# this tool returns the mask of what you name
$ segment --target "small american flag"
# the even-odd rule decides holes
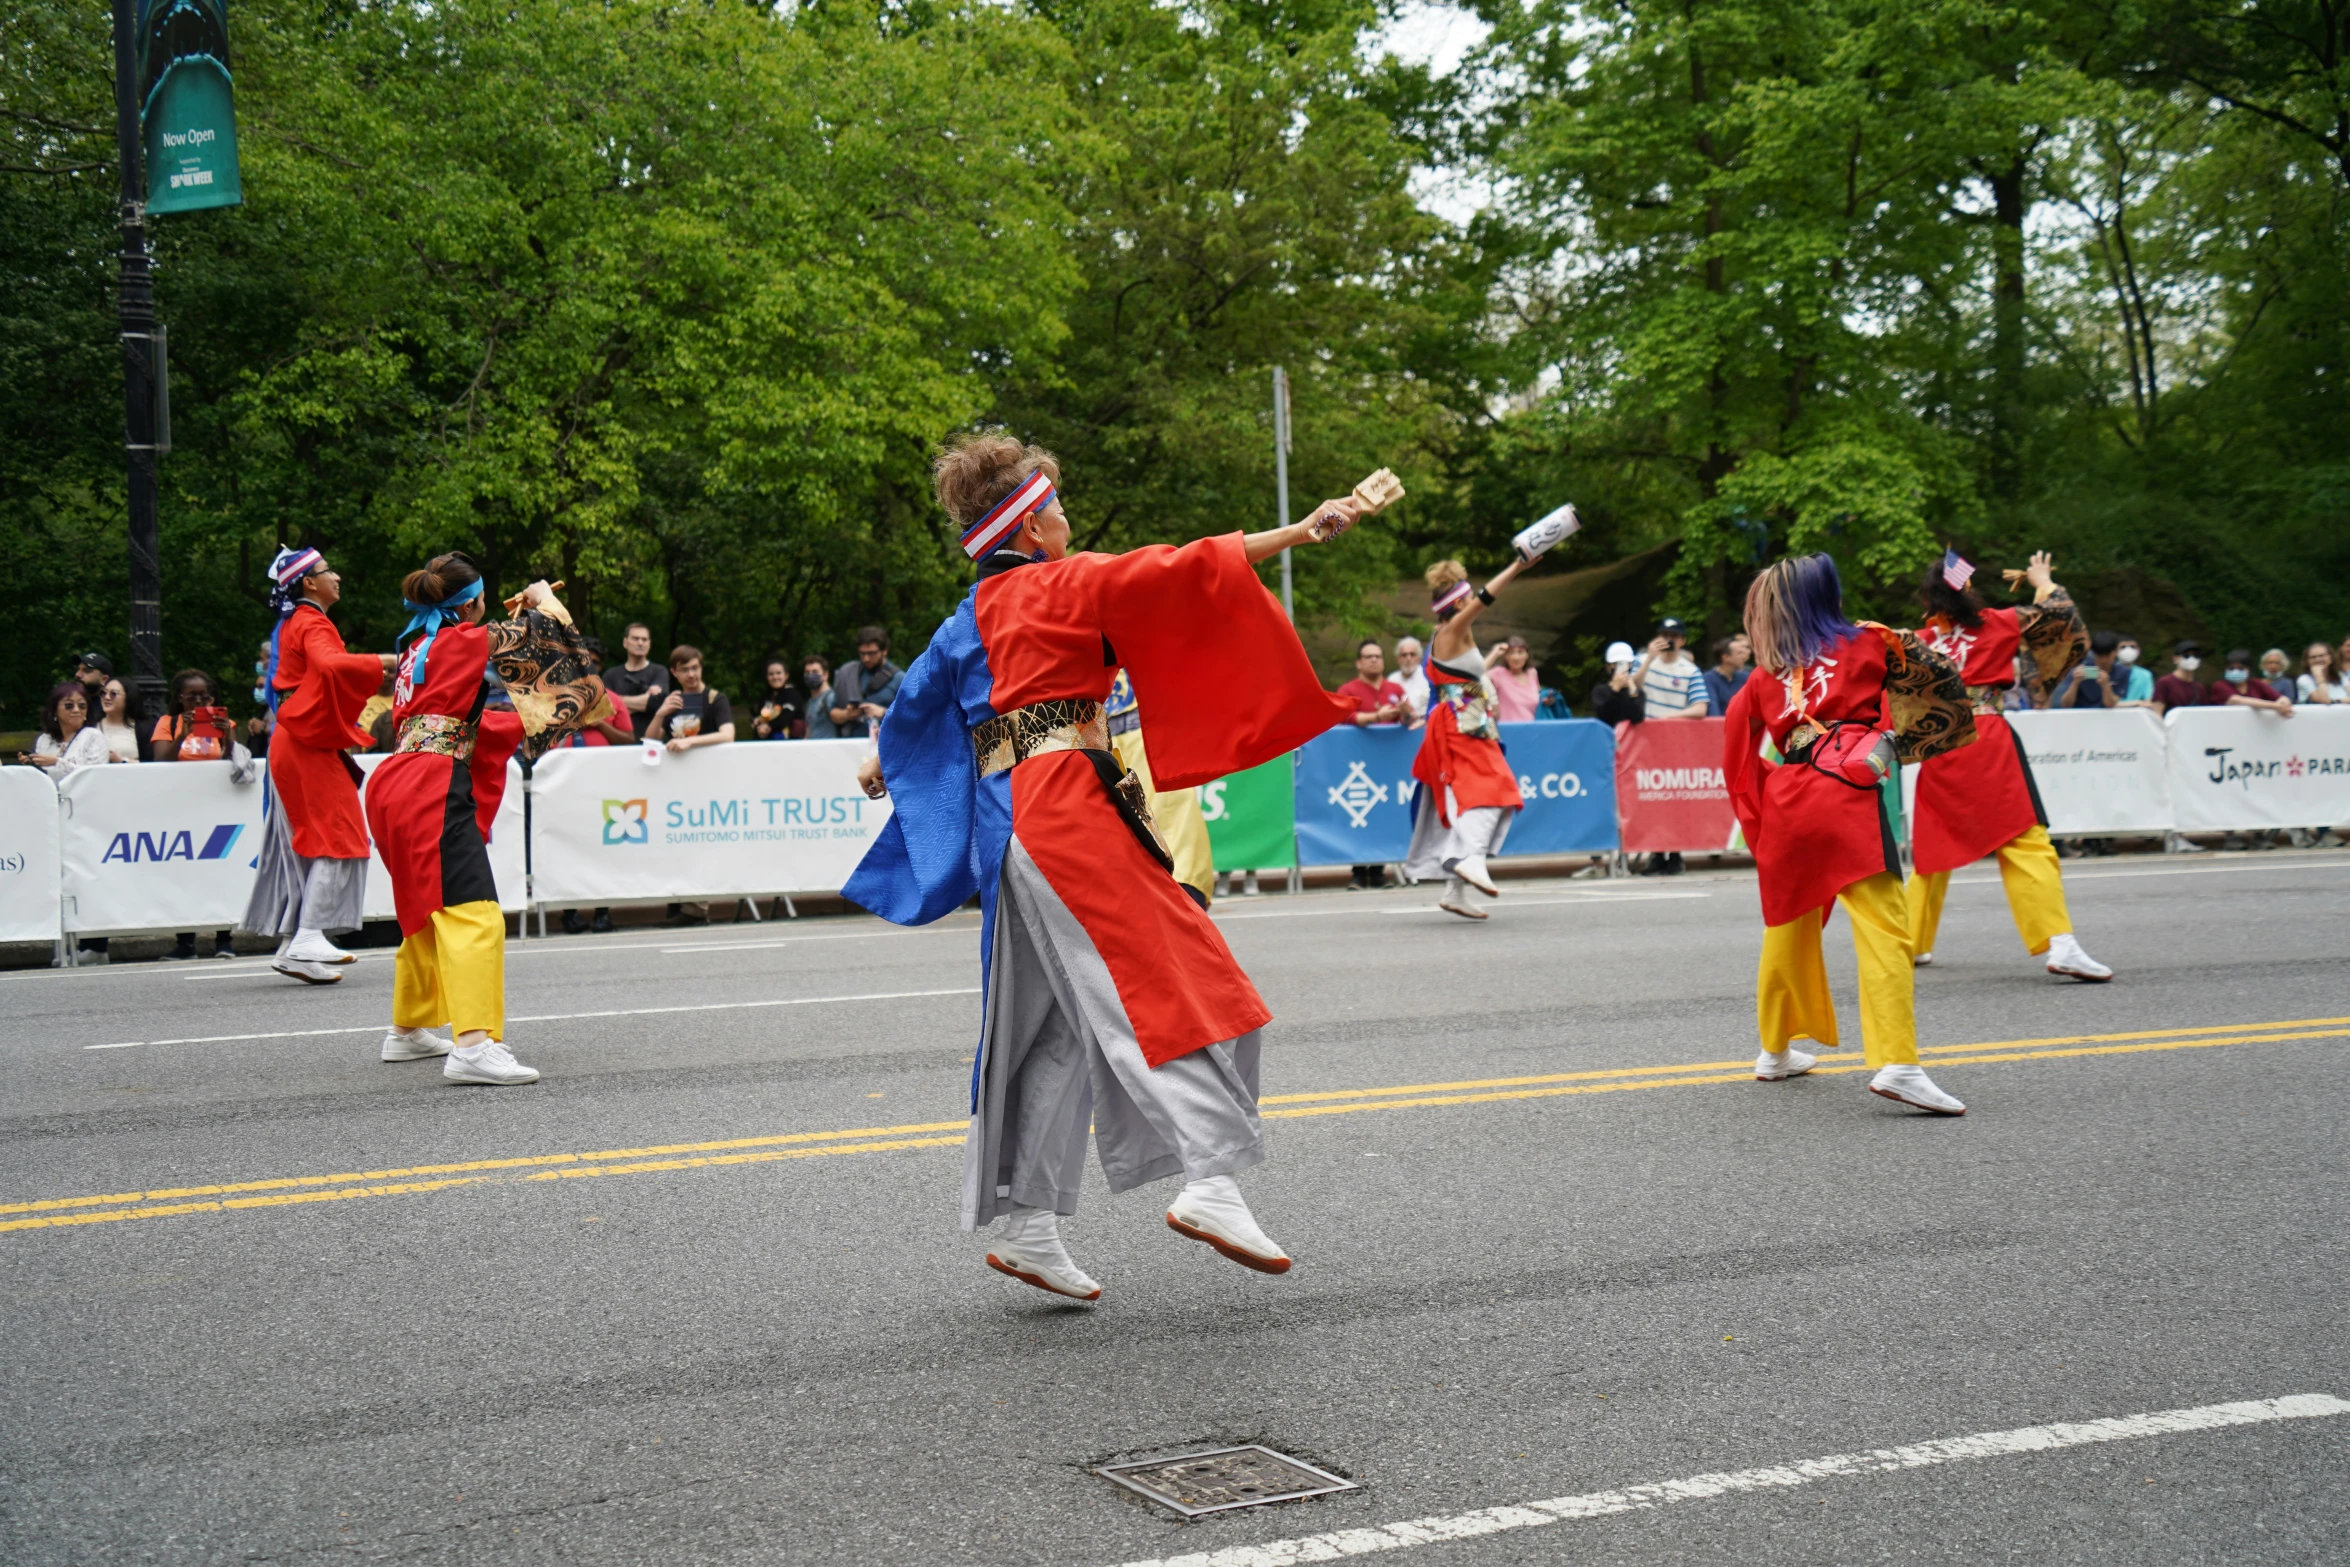
[[[1953,591],[1964,591],[1976,570],[1975,566],[1960,556],[1955,549],[1947,549],[1941,570],[1944,580]]]

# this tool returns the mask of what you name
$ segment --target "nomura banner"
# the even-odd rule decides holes
[[[240,204],[242,200],[224,0],[140,0],[138,36],[140,102],[149,213],[166,213]]]

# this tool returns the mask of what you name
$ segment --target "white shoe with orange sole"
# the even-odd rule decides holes
[[[1205,1243],[1239,1265],[1270,1274],[1283,1274],[1292,1267],[1292,1259],[1264,1233],[1253,1217],[1232,1176],[1220,1176],[1191,1181],[1181,1190],[1165,1216],[1169,1228]]]
[[[1074,1300],[1091,1301],[1101,1298],[1102,1287],[1072,1261],[1058,1233],[1058,1215],[1050,1209],[1019,1207],[1012,1210],[1003,1232],[984,1260],[990,1268],[1037,1288]]]
[[[1933,1113],[1951,1116],[1964,1116],[1967,1109],[1962,1102],[1939,1088],[1921,1068],[1914,1064],[1883,1066],[1867,1085],[1868,1092]]]
[[[1758,1081],[1779,1081],[1809,1073],[1816,1064],[1816,1057],[1791,1048],[1777,1053],[1767,1051],[1759,1052],[1755,1065],[1755,1076]]]

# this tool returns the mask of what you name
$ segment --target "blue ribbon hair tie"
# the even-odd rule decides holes
[[[478,578],[442,603],[427,606],[403,599],[403,606],[411,612],[411,618],[401,635],[401,641],[420,631],[424,634],[416,646],[410,674],[411,689],[421,689],[425,683],[429,648],[440,629],[459,620],[462,606],[481,597],[486,583]]]

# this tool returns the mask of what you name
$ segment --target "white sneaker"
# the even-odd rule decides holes
[[[292,961],[339,966],[355,962],[354,954],[337,947],[319,930],[299,930],[288,944],[281,949],[280,956]]]
[[[2063,933],[2052,937],[2047,954],[2046,968],[2049,973],[2090,982],[2104,982],[2113,978],[2113,971],[2088,955],[2071,933]]]
[[[1250,870],[1246,874],[1241,896],[1253,898],[1262,895],[1256,871]]]
[[[1762,1051],[1758,1054],[1755,1065],[1755,1076],[1758,1081],[1778,1081],[1808,1073],[1816,1064],[1815,1056],[1790,1048],[1781,1052]]]
[[[449,1049],[443,1073],[444,1078],[452,1083],[500,1086],[528,1084],[539,1079],[538,1071],[518,1063],[503,1042],[493,1039],[476,1046]]]
[[[1871,1093],[1938,1114],[1962,1117],[1967,1111],[1962,1102],[1940,1089],[1917,1064],[1888,1065],[1875,1074],[1867,1087]]]
[[[1205,1243],[1240,1265],[1269,1274],[1283,1274],[1291,1268],[1292,1259],[1259,1228],[1231,1175],[1189,1181],[1165,1214],[1169,1228]]]
[[[1452,874],[1488,897],[1499,897],[1499,890],[1490,877],[1485,856],[1480,855],[1462,858],[1454,865]]]
[[[381,1045],[380,1059],[384,1062],[402,1062],[444,1056],[452,1050],[452,1042],[426,1029],[402,1029],[395,1027],[387,1032]]]
[[[1058,1215],[1050,1209],[1015,1207],[1008,1219],[1001,1236],[984,1260],[990,1268],[1032,1286],[1076,1300],[1091,1301],[1101,1297],[1101,1286],[1074,1263],[1058,1233]]]
[[[282,955],[273,960],[271,967],[278,972],[311,984],[330,984],[339,982],[343,976],[339,967],[331,964],[296,959],[289,955]]]
[[[2166,836],[2164,853],[2187,854],[2208,852],[2205,847],[2192,841],[2181,834],[2173,832]]]
[[[1930,951],[1913,956],[1913,967],[1925,967],[1932,966],[1934,961],[1934,954]]]
[[[70,956],[70,966],[107,966],[111,960],[107,951],[81,949],[73,952]]]
[[[1467,884],[1458,874],[1448,876],[1444,892],[1437,907],[1442,910],[1468,919],[1481,921],[1489,918],[1488,912],[1473,906],[1467,900]]]

